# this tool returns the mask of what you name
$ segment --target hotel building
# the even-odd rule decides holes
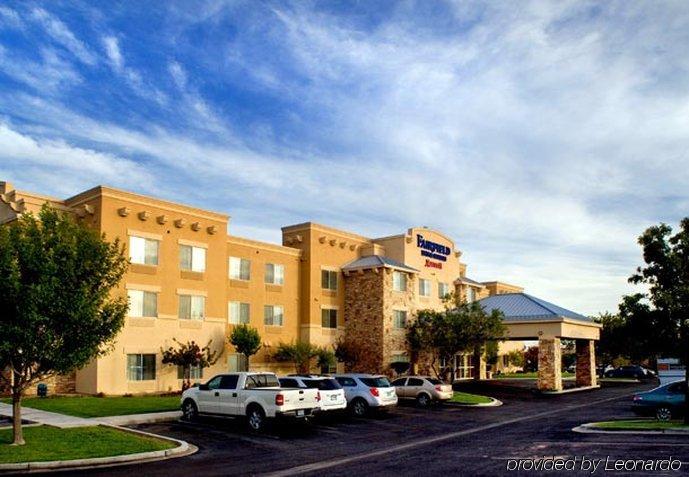
[[[404,328],[419,309],[443,309],[443,296],[454,291],[469,301],[495,295],[522,293],[522,288],[495,281],[479,283],[467,277],[467,266],[453,240],[439,231],[416,226],[400,234],[376,239],[310,222],[282,227],[282,245],[267,243],[228,234],[229,219],[227,215],[99,185],[65,200],[16,190],[10,183],[0,181],[0,224],[11,222],[24,213],[37,212],[45,202],[76,217],[81,222],[102,232],[108,240],[121,239],[132,264],[115,293],[128,296],[130,303],[129,315],[112,351],[70,376],[60,376],[49,383],[53,392],[103,393],[112,394],[165,392],[181,389],[181,373],[176,367],[162,364],[161,349],[174,345],[173,338],[185,342],[190,339],[223,352],[218,362],[210,368],[193,371],[193,379],[205,379],[216,373],[246,369],[246,363],[227,341],[235,325],[246,322],[259,330],[263,347],[251,360],[250,370],[293,371],[291,364],[271,361],[271,353],[280,342],[306,341],[320,346],[333,346],[346,336],[365,351],[356,371],[390,373],[390,362],[408,359]],[[459,378],[485,372],[485,363],[472,363],[468,356],[457,356],[454,365]],[[507,368],[506,352],[523,347],[515,334],[514,340],[501,343],[496,369]]]

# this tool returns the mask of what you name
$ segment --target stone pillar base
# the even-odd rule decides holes
[[[595,358],[595,348],[593,340],[576,340],[576,387],[585,387],[597,385],[597,380]]]
[[[538,384],[538,389],[542,391],[560,391],[563,389],[561,371],[561,339],[556,337],[554,338],[539,338]]]

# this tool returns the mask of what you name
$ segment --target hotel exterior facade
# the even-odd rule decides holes
[[[522,288],[495,281],[480,283],[467,277],[467,268],[453,240],[442,233],[423,227],[414,227],[401,234],[374,239],[311,222],[283,227],[281,245],[228,235],[229,216],[99,185],[65,200],[17,190],[8,182],[0,182],[0,224],[10,223],[24,213],[36,213],[46,202],[105,234],[108,240],[120,239],[132,264],[115,293],[130,298],[129,315],[112,351],[69,376],[61,376],[49,382],[53,392],[102,393],[111,395],[167,392],[181,389],[181,373],[176,367],[163,364],[161,350],[174,345],[173,339],[183,342],[192,340],[222,352],[219,360],[210,368],[192,371],[194,380],[208,379],[215,373],[245,369],[246,363],[227,341],[235,325],[245,322],[258,329],[264,345],[251,359],[250,370],[293,371],[292,364],[274,362],[270,356],[279,342],[305,341],[320,346],[333,346],[346,336],[364,350],[357,370],[389,374],[391,362],[408,360],[404,327],[420,309],[443,309],[443,297],[453,291],[469,302],[488,296],[521,292]],[[459,355],[453,364],[459,378],[485,374],[485,362],[472,363],[470,357]],[[509,368],[505,353],[523,346],[518,340],[501,342],[496,371]]]

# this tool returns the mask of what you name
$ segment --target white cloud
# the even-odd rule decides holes
[[[97,62],[97,58],[83,42],[76,37],[66,24],[42,8],[34,8],[31,12],[31,18],[40,23],[53,40],[68,50],[82,62],[89,65],[93,65]]]
[[[108,59],[112,68],[117,71],[121,71],[124,66],[124,61],[121,54],[117,38],[110,36],[106,36],[102,38]]]

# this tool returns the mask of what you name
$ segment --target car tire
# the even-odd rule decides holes
[[[669,407],[663,406],[656,408],[656,419],[661,422],[666,422],[672,419],[672,411]]]
[[[198,407],[192,399],[188,399],[183,402],[182,408],[182,417],[185,421],[190,422],[197,420],[198,416]]]
[[[416,401],[416,403],[418,407],[422,408],[426,408],[431,404],[432,400],[430,396],[426,393],[421,393],[417,396]]]
[[[265,413],[260,406],[255,405],[248,408],[247,413],[247,424],[250,431],[257,433],[262,432],[265,428],[266,422],[266,418]]]
[[[364,417],[368,412],[368,403],[362,398],[355,398],[351,404],[351,412],[354,416],[359,417]]]

